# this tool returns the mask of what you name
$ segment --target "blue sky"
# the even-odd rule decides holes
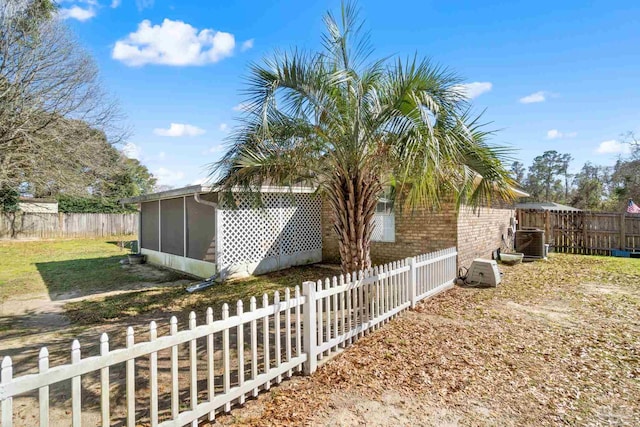
[[[640,131],[640,4],[636,1],[454,1],[361,1],[359,4],[378,56],[419,54],[457,71],[469,84],[468,91],[478,112],[486,109],[485,118],[498,131],[493,142],[514,146],[516,157],[528,165],[534,157],[549,149],[571,153],[575,159],[573,169],[578,170],[585,161],[611,165],[625,151],[619,136],[626,131]],[[61,15],[97,60],[106,88],[119,100],[133,131],[125,152],[142,160],[164,185],[181,186],[198,182],[207,175],[206,165],[221,157],[221,145],[239,112],[233,109],[242,101],[241,93],[249,64],[280,48],[319,48],[322,18],[327,9],[337,11],[340,1],[265,1],[61,0]]]

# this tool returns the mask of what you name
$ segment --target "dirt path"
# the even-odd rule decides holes
[[[180,280],[172,282],[166,282],[166,277],[173,273],[146,265],[126,265],[122,267],[132,274],[145,280],[137,283],[129,283],[123,287],[104,292],[93,292],[89,290],[73,291],[51,295],[45,292],[21,294],[11,297],[0,303],[0,317],[10,317],[44,313],[59,314],[65,311],[61,308],[67,303],[102,298],[115,295],[159,287],[157,282],[162,282],[161,287],[181,286],[191,281],[187,280]]]
[[[85,344],[83,350],[90,354],[97,350],[99,333],[106,332],[115,336],[116,342],[120,342],[127,325],[122,325],[117,322],[103,325],[97,333],[93,327],[71,323],[65,314],[65,305],[74,302],[100,299],[115,295],[132,294],[143,290],[162,289],[184,285],[192,281],[187,279],[172,281],[164,281],[174,273],[144,265],[126,266],[131,272],[146,281],[127,284],[107,292],[87,292],[86,288],[79,292],[69,292],[62,294],[50,295],[44,292],[35,294],[24,294],[5,300],[0,306],[0,354],[12,357],[17,367],[16,374],[34,369],[38,350],[46,345],[52,353],[63,353],[57,362],[67,362],[69,345],[73,339],[78,339]],[[29,360],[29,364],[22,364],[22,360]],[[144,322],[142,317],[137,321]]]

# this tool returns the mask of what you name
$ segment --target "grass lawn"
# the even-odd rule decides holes
[[[77,296],[123,288],[127,284],[147,280],[144,276],[134,274],[122,268],[119,262],[128,253],[116,244],[119,238],[105,239],[52,240],[38,241],[0,241],[0,302],[10,299],[26,298],[35,295],[47,294],[53,300],[66,293],[70,292]],[[121,240],[131,240],[132,236],[124,236]],[[175,280],[175,277],[167,277],[166,280]]]
[[[207,307],[214,308],[214,317],[219,318],[222,304],[228,303],[233,314],[237,300],[241,299],[248,308],[251,295],[260,298],[264,292],[272,299],[276,289],[283,293],[286,287],[292,289],[306,280],[315,280],[336,274],[336,269],[313,266],[297,267],[260,276],[228,281],[193,294],[186,293],[185,287],[198,280],[149,265],[135,266],[122,266],[119,261],[128,253],[116,245],[118,238],[50,241],[0,241],[0,355],[11,355],[29,361],[29,365],[21,365],[19,369],[24,372],[34,368],[35,355],[41,346],[48,346],[52,354],[58,352],[66,358],[69,343],[75,338],[80,339],[86,352],[96,351],[100,333],[107,332],[112,336],[112,346],[122,345],[127,325],[146,329],[151,320],[158,321],[160,334],[166,332],[170,316],[177,315],[182,328],[186,327],[189,313],[195,310],[201,322]]]
[[[124,266],[118,262],[127,254],[110,240],[85,240],[14,242],[0,242],[0,287],[4,300],[0,302],[0,358],[10,356],[14,363],[14,374],[19,376],[37,371],[39,350],[48,347],[51,366],[70,363],[69,347],[74,338],[80,341],[83,358],[99,354],[99,338],[102,333],[108,333],[110,348],[124,347],[127,326],[134,327],[137,342],[148,337],[149,321],[158,322],[158,335],[169,333],[169,319],[173,315],[178,317],[181,329],[185,329],[190,311],[197,312],[198,323],[203,323],[206,307],[213,307],[215,318],[220,318],[222,303],[229,303],[234,314],[237,300],[242,299],[247,307],[251,296],[261,297],[263,293],[268,293],[271,301],[276,290],[292,289],[306,280],[314,280],[336,274],[336,269],[313,266],[299,267],[256,277],[228,281],[191,295],[184,289],[195,280],[148,265]],[[57,400],[50,410],[52,426],[68,422],[69,382],[64,382],[51,387],[50,393]],[[83,376],[83,409],[87,418],[83,424],[96,425],[101,422],[95,413],[100,401],[95,391],[95,377]],[[36,417],[37,405],[32,404],[27,396],[14,399],[18,425],[31,425]],[[123,409],[121,404],[123,393],[114,381],[112,415]],[[149,382],[140,361],[137,365],[137,390],[143,390]],[[111,368],[112,378],[124,378],[123,364]],[[166,355],[160,352],[159,363],[161,373],[168,371]],[[181,381],[187,382],[186,370],[181,370]],[[149,403],[141,395],[140,408]]]

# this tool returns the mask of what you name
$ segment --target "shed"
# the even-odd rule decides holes
[[[575,212],[579,212],[582,210],[574,207],[553,202],[529,202],[527,203],[517,203],[515,206],[516,209],[526,210],[547,211]]]
[[[24,197],[20,197],[18,204],[19,210],[26,213],[58,213],[58,204],[57,200],[51,199],[47,199]]]
[[[215,188],[197,185],[120,200],[124,204],[138,203],[140,213],[139,226],[139,248],[150,263],[178,270],[199,277],[209,277],[219,273],[223,276],[254,274],[260,274],[293,266],[320,262],[322,258],[321,201],[311,187],[260,187],[262,206],[256,206],[253,197],[242,190],[233,191],[235,206],[230,206]]]

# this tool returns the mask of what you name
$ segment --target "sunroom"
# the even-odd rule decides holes
[[[320,262],[322,258],[321,200],[310,187],[263,187],[259,189],[260,204],[256,204],[256,195],[240,190],[232,192],[234,203],[230,202],[214,188],[197,185],[120,200],[126,204],[138,204],[140,214],[138,235],[140,252],[147,257],[147,262],[204,278],[218,274],[223,277],[252,274],[260,274],[293,266]]]

